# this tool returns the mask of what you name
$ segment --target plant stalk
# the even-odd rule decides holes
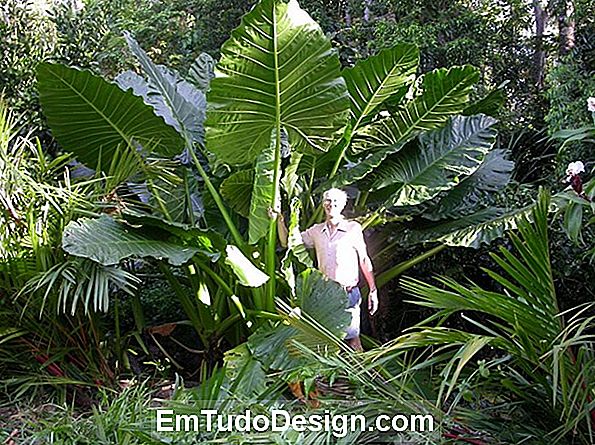
[[[273,187],[273,195],[270,207],[276,210],[276,204],[279,199],[279,184],[281,165],[281,107],[279,69],[278,51],[277,44],[277,26],[275,13],[273,15],[273,52],[275,71],[275,91],[276,95],[275,112],[276,117],[275,128],[275,147],[274,164]],[[276,288],[276,255],[277,233],[277,223],[276,219],[271,219],[269,225],[266,256],[266,269],[270,279],[267,283],[266,301],[264,303],[264,309],[270,311],[275,311],[274,299]]]
[[[186,146],[198,171],[217,206],[235,242],[240,249],[245,252],[246,248],[245,243],[240,234],[237,228],[231,219],[220,196],[207,175],[199,161],[194,151],[191,143],[187,139],[187,144]]]
[[[410,260],[402,262],[392,267],[386,271],[380,274],[376,279],[376,284],[378,288],[382,287],[385,284],[394,278],[400,275],[412,267],[429,258],[435,255],[449,246],[442,244]]]
[[[352,130],[348,127],[345,133],[340,141],[339,140],[338,146],[341,147],[341,151],[335,162],[331,171],[329,174],[328,179],[329,180],[335,176],[337,172],[345,154],[350,144],[352,136]],[[322,205],[319,205],[309,220],[307,226],[309,227],[319,220],[322,214]]]

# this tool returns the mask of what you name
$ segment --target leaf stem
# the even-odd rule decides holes
[[[433,256],[448,247],[446,244],[442,244],[410,260],[402,262],[392,267],[378,276],[376,280],[376,284],[378,288],[382,287],[385,284],[394,278],[400,275],[412,267],[425,260]]]
[[[206,186],[209,191],[219,210],[235,242],[241,250],[245,251],[245,243],[241,235],[230,217],[220,196],[200,163],[191,143],[187,140],[186,146],[199,173],[204,181]]]
[[[271,204],[271,208],[275,209],[277,201],[279,200],[279,181],[281,166],[281,105],[280,88],[277,31],[277,23],[274,3],[273,6],[272,18],[273,32],[273,50],[275,81],[275,150],[274,165],[273,188],[273,195]],[[276,253],[277,231],[277,223],[276,219],[271,219],[269,226],[267,245],[266,264],[266,268],[269,279],[267,285],[266,300],[264,305],[264,309],[270,311],[275,311],[274,301],[276,286]]]

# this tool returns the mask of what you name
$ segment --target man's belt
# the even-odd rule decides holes
[[[354,286],[344,286],[344,289],[348,292],[350,292],[359,286],[356,285]]]

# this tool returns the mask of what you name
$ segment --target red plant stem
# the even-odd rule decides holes
[[[57,364],[51,363],[46,366],[46,368],[51,375],[58,377],[65,377],[65,374]],[[48,356],[44,354],[38,354],[40,355],[35,355],[35,359],[40,363],[43,365],[49,360]]]

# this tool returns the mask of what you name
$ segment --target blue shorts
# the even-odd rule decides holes
[[[360,317],[361,293],[357,285],[347,292],[348,300],[348,307],[347,311],[351,313],[351,320],[350,324],[346,329],[347,336],[346,334],[345,340],[353,339],[360,336]]]

